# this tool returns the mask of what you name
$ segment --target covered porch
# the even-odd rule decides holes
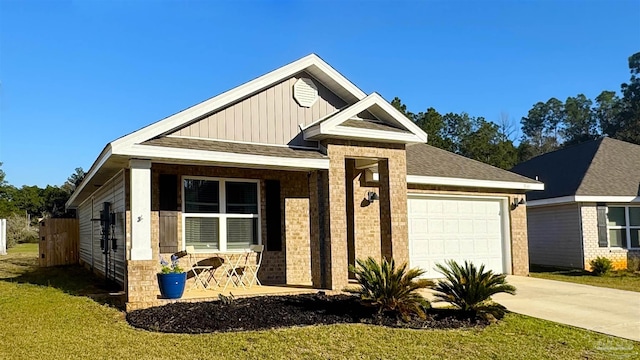
[[[218,299],[219,294],[231,293],[235,296],[252,296],[276,293],[294,293],[311,290],[311,240],[313,236],[312,215],[316,211],[312,204],[318,202],[309,186],[309,178],[316,169],[287,166],[239,164],[233,167],[220,163],[194,164],[164,160],[132,160],[126,178],[126,193],[129,198],[127,244],[128,249],[126,290],[129,308],[147,307],[162,303],[155,275],[159,269],[159,258],[170,259],[172,254],[178,254],[180,266],[189,274],[184,300]],[[191,290],[195,279],[189,269],[195,264],[220,267],[220,260],[224,261],[224,254],[239,254],[247,251],[252,245],[264,245],[258,277],[263,286],[254,285],[248,288],[228,286],[224,292],[222,286],[204,290]],[[327,160],[319,152],[295,151],[317,160]],[[184,255],[186,247],[194,247],[194,260]],[[146,204],[137,203],[140,194],[151,201]],[[300,166],[304,166],[306,158],[301,158]],[[148,220],[147,227],[140,224]],[[281,148],[289,153],[289,148]]]

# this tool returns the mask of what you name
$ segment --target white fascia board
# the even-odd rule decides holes
[[[86,174],[79,186],[75,190],[71,196],[65,204],[65,208],[73,208],[72,204],[74,203],[76,199],[79,194],[95,175],[98,171],[111,156],[112,154],[112,149],[109,143],[103,150],[90,169]]]
[[[329,159],[318,159],[298,158],[267,156],[262,155],[244,154],[188,149],[163,147],[159,146],[141,145],[134,144],[126,151],[118,154],[132,157],[152,159],[171,159],[181,161],[197,161],[212,162],[230,165],[253,165],[303,169],[329,169]]]
[[[409,143],[423,143],[422,139],[413,133],[406,133],[390,131],[355,128],[343,126],[337,126],[332,129],[325,131],[322,135],[330,135],[334,137],[343,137],[351,139],[373,140],[383,140],[388,142]]]
[[[376,97],[375,99],[374,93],[365,97],[356,103],[340,111],[340,113],[325,121],[320,124],[321,130],[328,130],[338,125],[362,112],[366,110],[370,107],[375,104]]]
[[[567,196],[535,200],[527,201],[527,206],[532,207],[550,205],[555,205],[578,202],[591,203],[636,203],[640,202],[640,196],[584,196],[579,195],[575,196]]]
[[[397,121],[399,122],[409,130],[421,139],[423,143],[427,143],[428,135],[418,126],[414,122],[409,119],[403,114],[401,113],[380,95],[374,92],[372,95],[376,100],[376,104],[377,104]]]
[[[140,143],[170,131],[188,122],[212,112],[252,94],[275,83],[307,69],[313,67],[324,73],[358,99],[363,99],[366,95],[352,83],[316,55],[311,54],[273,71],[203,102],[136,131],[112,142],[113,149],[119,149],[125,146]]]
[[[575,195],[575,202],[590,202],[613,203],[619,203],[636,202],[640,202],[640,196],[589,196]]]
[[[562,197],[558,197],[545,199],[535,200],[527,200],[527,207],[532,207],[550,205],[563,204],[575,202],[575,196],[564,196]]]
[[[375,139],[385,139],[381,134],[385,135],[387,139],[415,143],[426,143],[428,138],[426,133],[425,133],[409,119],[398,111],[377,93],[372,93],[363,99],[343,110],[339,113],[320,124],[317,130],[313,127],[308,127],[305,131],[304,138],[311,138],[318,135],[330,135],[349,136],[349,134],[360,134],[360,138],[365,138],[364,132],[368,132]],[[379,107],[395,120],[412,133],[409,136],[395,132],[389,132],[381,130],[373,130],[356,128],[357,130],[346,129],[338,125],[364,111],[369,109],[375,105]]]
[[[500,189],[529,190],[544,190],[544,183],[531,183],[519,182],[503,181],[485,180],[460,178],[442,177],[407,175],[407,183],[418,184],[438,185],[485,188]]]
[[[374,92],[358,102],[343,110],[330,119],[320,124],[320,132],[324,134],[329,132],[342,123],[375,105],[379,107],[390,116],[413,134],[417,140],[410,141],[412,142],[427,143],[427,135],[419,126],[415,124],[390,104],[383,98],[379,94]]]

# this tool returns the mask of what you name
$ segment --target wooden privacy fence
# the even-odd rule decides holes
[[[39,245],[39,266],[44,267],[74,264],[78,263],[79,259],[79,223],[77,219],[69,218],[54,218],[50,219],[46,219],[40,222],[39,234],[40,238]]]

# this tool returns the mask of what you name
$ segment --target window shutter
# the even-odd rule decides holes
[[[266,249],[269,251],[282,251],[281,206],[281,202],[280,198],[281,192],[280,185],[280,181],[276,180],[268,180],[265,182],[266,202],[266,214],[267,232]]]
[[[178,211],[178,194],[177,190],[178,184],[178,180],[177,175],[171,174],[159,174],[159,193],[160,199],[159,210],[164,211]]]
[[[607,226],[607,207],[603,205],[597,205],[597,215],[598,237],[598,243],[599,247],[608,247],[608,242],[607,233],[608,235]]]

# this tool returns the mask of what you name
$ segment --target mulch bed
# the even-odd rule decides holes
[[[128,322],[135,327],[152,331],[172,333],[200,333],[261,330],[286,327],[346,323],[360,323],[381,325],[391,327],[421,329],[441,329],[483,327],[490,323],[482,319],[468,316],[461,312],[450,309],[430,309],[426,320],[415,317],[406,322],[398,318],[396,314],[377,314],[376,310],[361,303],[357,297],[348,295],[338,295],[328,296],[321,293],[287,296],[268,296],[236,299],[230,302],[215,301],[191,303],[173,303],[162,306],[132,311],[127,316]]]

